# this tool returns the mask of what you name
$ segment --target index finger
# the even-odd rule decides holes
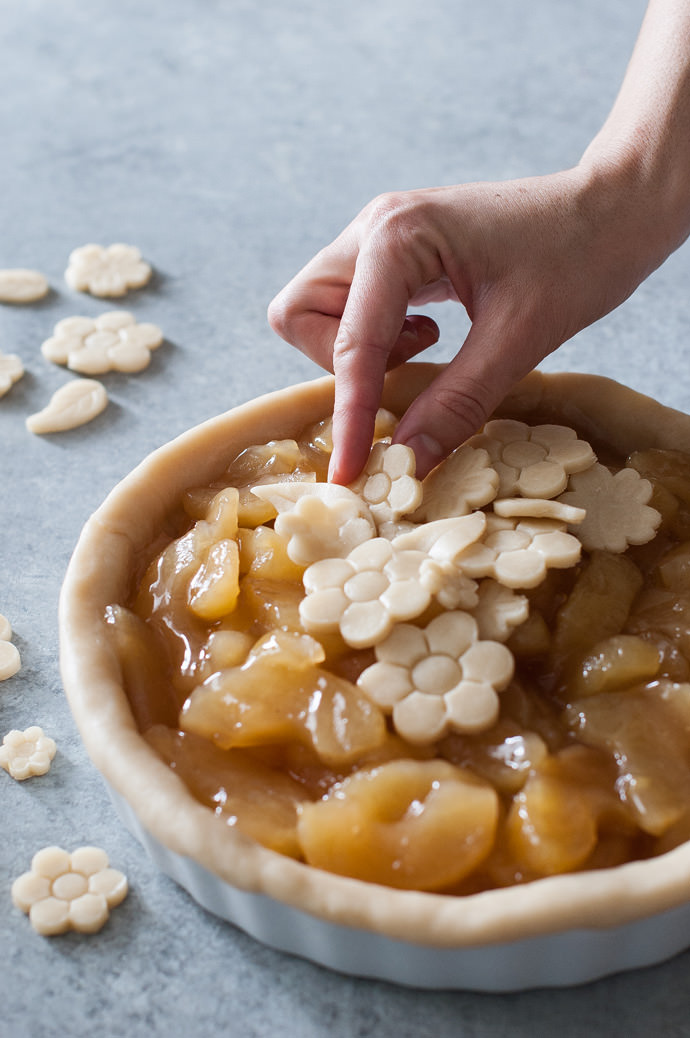
[[[380,404],[384,379],[391,351],[400,338],[405,321],[409,296],[408,286],[402,278],[390,269],[384,270],[381,262],[367,249],[359,253],[348,297],[333,348],[333,369],[335,377],[335,397],[333,419],[333,448],[329,476],[332,481],[345,484],[351,482],[361,471],[367,459],[373,436],[376,413]],[[414,328],[409,328],[408,334],[416,339]]]

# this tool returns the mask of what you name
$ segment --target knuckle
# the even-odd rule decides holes
[[[410,192],[393,192],[384,193],[376,197],[369,205],[366,210],[368,225],[371,232],[376,233],[386,233],[394,237],[407,236],[417,225],[417,206]]]
[[[468,436],[477,431],[487,421],[489,410],[489,403],[485,388],[479,383],[465,378],[460,386],[446,385],[439,387],[436,396],[436,406],[452,426],[467,429]]]
[[[283,338],[288,338],[292,321],[292,309],[287,302],[281,293],[273,299],[268,306],[267,315],[268,322],[273,331]]]

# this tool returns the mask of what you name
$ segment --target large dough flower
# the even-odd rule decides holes
[[[522,496],[551,499],[566,489],[569,474],[587,469],[597,460],[589,443],[578,439],[575,431],[568,427],[557,425],[542,425],[531,427],[521,422],[508,419],[497,419],[486,423],[482,433],[469,440],[471,445],[484,448],[488,453],[500,478],[499,497],[508,497],[518,494]]]
[[[306,630],[318,634],[339,630],[346,643],[356,648],[372,646],[387,636],[396,621],[409,620],[422,614],[442,581],[439,569],[424,552],[397,549],[385,538],[377,537],[359,544],[346,558],[328,558],[315,563],[306,570],[303,579],[307,594],[300,604],[300,617]]]
[[[598,463],[586,471],[572,477],[569,491],[560,497],[559,501],[565,505],[583,508],[586,513],[584,521],[578,526],[577,535],[587,550],[601,549],[616,553],[624,552],[629,544],[644,544],[652,540],[661,521],[660,513],[648,505],[652,492],[652,484],[632,468],[624,468],[613,474],[603,465]]]
[[[513,676],[514,664],[512,653],[499,642],[478,640],[478,628],[474,618],[465,612],[446,612],[432,620],[424,630],[409,624],[398,624],[389,636],[375,647],[377,662],[363,671],[357,683],[374,702],[392,715],[394,726],[400,735],[412,743],[427,744],[438,740],[450,729],[460,732],[478,732],[489,728],[498,717],[499,703],[497,692],[505,688]]]
[[[549,568],[568,568],[576,564],[581,554],[581,544],[578,539],[564,530],[564,524],[550,519],[526,519],[517,521],[492,515],[487,517],[487,531],[482,541],[473,544],[455,560],[457,566],[462,569],[466,576],[476,579],[491,577],[507,588],[533,588],[542,582]]]

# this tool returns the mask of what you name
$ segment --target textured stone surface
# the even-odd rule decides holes
[[[344,7],[310,0],[232,0],[95,3],[0,2],[0,179],[1,219],[0,266],[40,269],[50,279],[52,293],[31,307],[0,306],[0,350],[20,355],[27,373],[0,402],[2,544],[0,548],[0,609],[11,621],[23,669],[0,687],[1,733],[37,722],[57,740],[59,751],[48,776],[22,785],[0,773],[0,935],[6,954],[0,975],[1,1033],[78,1037],[98,1030],[113,1036],[301,1035],[305,1038],[422,1038],[461,1034],[467,1038],[603,1035],[687,1035],[689,954],[658,967],[569,991],[496,996],[417,992],[339,976],[266,948],[206,913],[156,869],[119,823],[72,723],[59,680],[56,611],[61,578],[81,526],[113,485],[149,451],[195,423],[260,393],[317,375],[317,368],[270,333],[264,311],[273,293],[375,194],[390,189],[547,172],[574,163],[610,107],[641,18],[644,0],[582,0],[578,3],[447,0],[354,0]],[[126,310],[165,329],[167,342],[142,374],[103,376],[112,402],[97,420],[79,429],[44,439],[30,435],[23,424],[66,378],[40,355],[40,345],[61,317],[101,314],[104,302],[70,291],[62,278],[71,249],[92,241],[135,243],[156,269],[150,286],[126,296]],[[619,310],[572,341],[544,366],[609,374],[684,410],[690,409],[688,277],[690,254],[686,245]],[[9,899],[10,883],[46,843],[101,846],[129,878],[131,892],[97,938],[39,939]],[[442,323],[442,342],[432,356],[447,359],[467,324],[458,307],[433,308]]]

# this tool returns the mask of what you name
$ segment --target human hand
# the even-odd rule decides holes
[[[414,448],[421,477],[481,426],[512,386],[560,344],[623,301],[655,265],[612,205],[610,185],[592,187],[591,179],[579,169],[553,175],[505,183],[464,185],[381,196],[368,205],[332,244],[320,252],[272,302],[268,317],[275,330],[325,368],[335,372],[334,451],[329,477],[337,482],[350,483],[366,462],[386,369],[413,357],[437,340],[436,323],[421,315],[407,316],[407,307],[452,298],[463,304],[473,324],[463,346],[444,372],[415,400],[401,420],[395,439]]]

